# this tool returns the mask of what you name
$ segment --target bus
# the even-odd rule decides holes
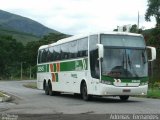
[[[146,46],[144,38],[142,35],[138,34],[122,32],[102,32],[100,33],[89,34],[83,35],[78,35],[63,39],[51,44],[40,46],[38,50],[37,65],[37,87],[44,90],[46,95],[57,95],[64,92],[70,93],[77,94],[81,95],[83,100],[90,100],[94,96],[118,96],[122,100],[128,100],[129,96],[134,95],[146,95],[147,93],[149,76],[148,78],[148,62],[156,59],[156,49],[150,46]],[[151,54],[149,58],[147,52],[147,51]]]

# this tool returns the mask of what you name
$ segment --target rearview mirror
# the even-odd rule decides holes
[[[102,44],[97,44],[98,50],[98,60],[103,60],[104,54],[104,48]]]
[[[151,59],[147,61],[154,61],[156,58],[156,48],[155,47],[147,46],[146,48],[151,50]]]

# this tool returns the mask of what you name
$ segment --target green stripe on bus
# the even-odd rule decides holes
[[[46,71],[49,72],[49,64],[47,64],[46,67]]]
[[[64,62],[60,63],[60,71],[74,71],[75,69],[75,61],[70,61],[68,62]]]
[[[54,68],[54,72],[58,71],[57,70],[56,68],[56,64],[53,64]]]
[[[58,67],[60,67],[60,71],[76,71],[87,70],[88,68],[88,59],[86,58],[87,59],[83,59],[74,61],[60,62],[60,66]],[[37,70],[37,72],[49,72],[50,70],[49,71],[50,67],[49,64],[44,64],[46,65],[38,65]],[[57,64],[59,63],[53,63],[53,72],[59,72],[57,67],[58,65]]]

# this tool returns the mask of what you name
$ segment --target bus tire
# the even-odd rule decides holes
[[[49,95],[49,87],[46,83],[45,85],[45,94],[48,95]]]
[[[43,83],[43,90],[45,90],[46,84],[46,80],[44,80]]]
[[[52,96],[57,96],[61,94],[62,93],[58,91],[54,91],[52,90],[52,86],[51,82],[48,83],[49,85],[48,84],[49,88],[49,95]]]
[[[128,95],[121,95],[123,96],[119,96],[121,101],[126,101],[130,98],[129,97]]]
[[[49,81],[48,86],[49,86],[49,90],[48,91],[50,96],[53,96],[52,85]]]
[[[81,95],[83,100],[87,101],[91,100],[91,95],[88,95],[87,86],[85,82],[82,83],[81,91]]]

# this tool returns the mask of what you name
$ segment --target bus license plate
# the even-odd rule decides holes
[[[131,90],[129,89],[123,89],[123,92],[131,92]]]

